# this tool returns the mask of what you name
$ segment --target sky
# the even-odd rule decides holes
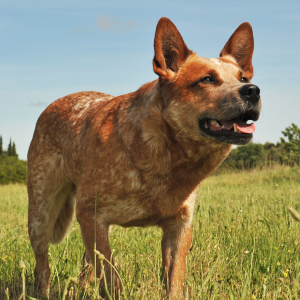
[[[281,131],[294,122],[300,127],[300,104],[299,81],[300,59],[300,1],[265,0],[261,1],[202,1],[154,0],[150,1],[138,0],[115,1],[89,0],[82,1],[74,0],[0,0],[0,132],[6,150],[10,138],[15,141],[19,158],[25,159],[38,117],[49,104],[59,98],[72,93],[83,91],[99,91],[116,96],[137,90],[142,85],[157,78],[152,68],[154,34],[157,22],[163,16],[171,19],[180,32],[188,47],[202,57],[218,57],[220,51],[236,28],[243,22],[250,22],[253,28],[255,44],[253,61],[254,71],[253,83],[259,86],[261,91],[262,107],[261,117],[256,123],[254,142],[278,142],[282,136]]]

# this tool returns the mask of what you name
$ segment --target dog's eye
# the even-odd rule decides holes
[[[208,82],[206,83],[210,82],[213,82],[214,80],[209,76],[204,77],[201,81],[204,82]]]
[[[194,86],[198,85],[199,83],[202,84],[200,83],[209,84],[213,84],[217,81],[213,78],[215,77],[209,76],[204,76],[206,77],[202,77],[202,78],[197,80],[194,84]]]
[[[246,83],[248,83],[248,79],[246,77],[242,77],[241,82]]]

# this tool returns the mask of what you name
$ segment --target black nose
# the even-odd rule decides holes
[[[248,85],[244,85],[240,90],[240,94],[243,99],[248,100],[255,103],[256,102],[260,99],[260,90],[256,85],[250,84],[246,84]]]

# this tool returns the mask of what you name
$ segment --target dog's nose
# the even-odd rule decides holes
[[[260,89],[256,85],[250,84],[246,84],[248,85],[244,85],[240,90],[240,94],[242,98],[248,100],[252,102],[257,102],[260,98]]]

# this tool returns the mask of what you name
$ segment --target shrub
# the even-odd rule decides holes
[[[0,184],[17,183],[26,183],[27,169],[27,165],[26,161],[20,160],[15,156],[8,156],[6,152],[3,152],[0,156]]]

